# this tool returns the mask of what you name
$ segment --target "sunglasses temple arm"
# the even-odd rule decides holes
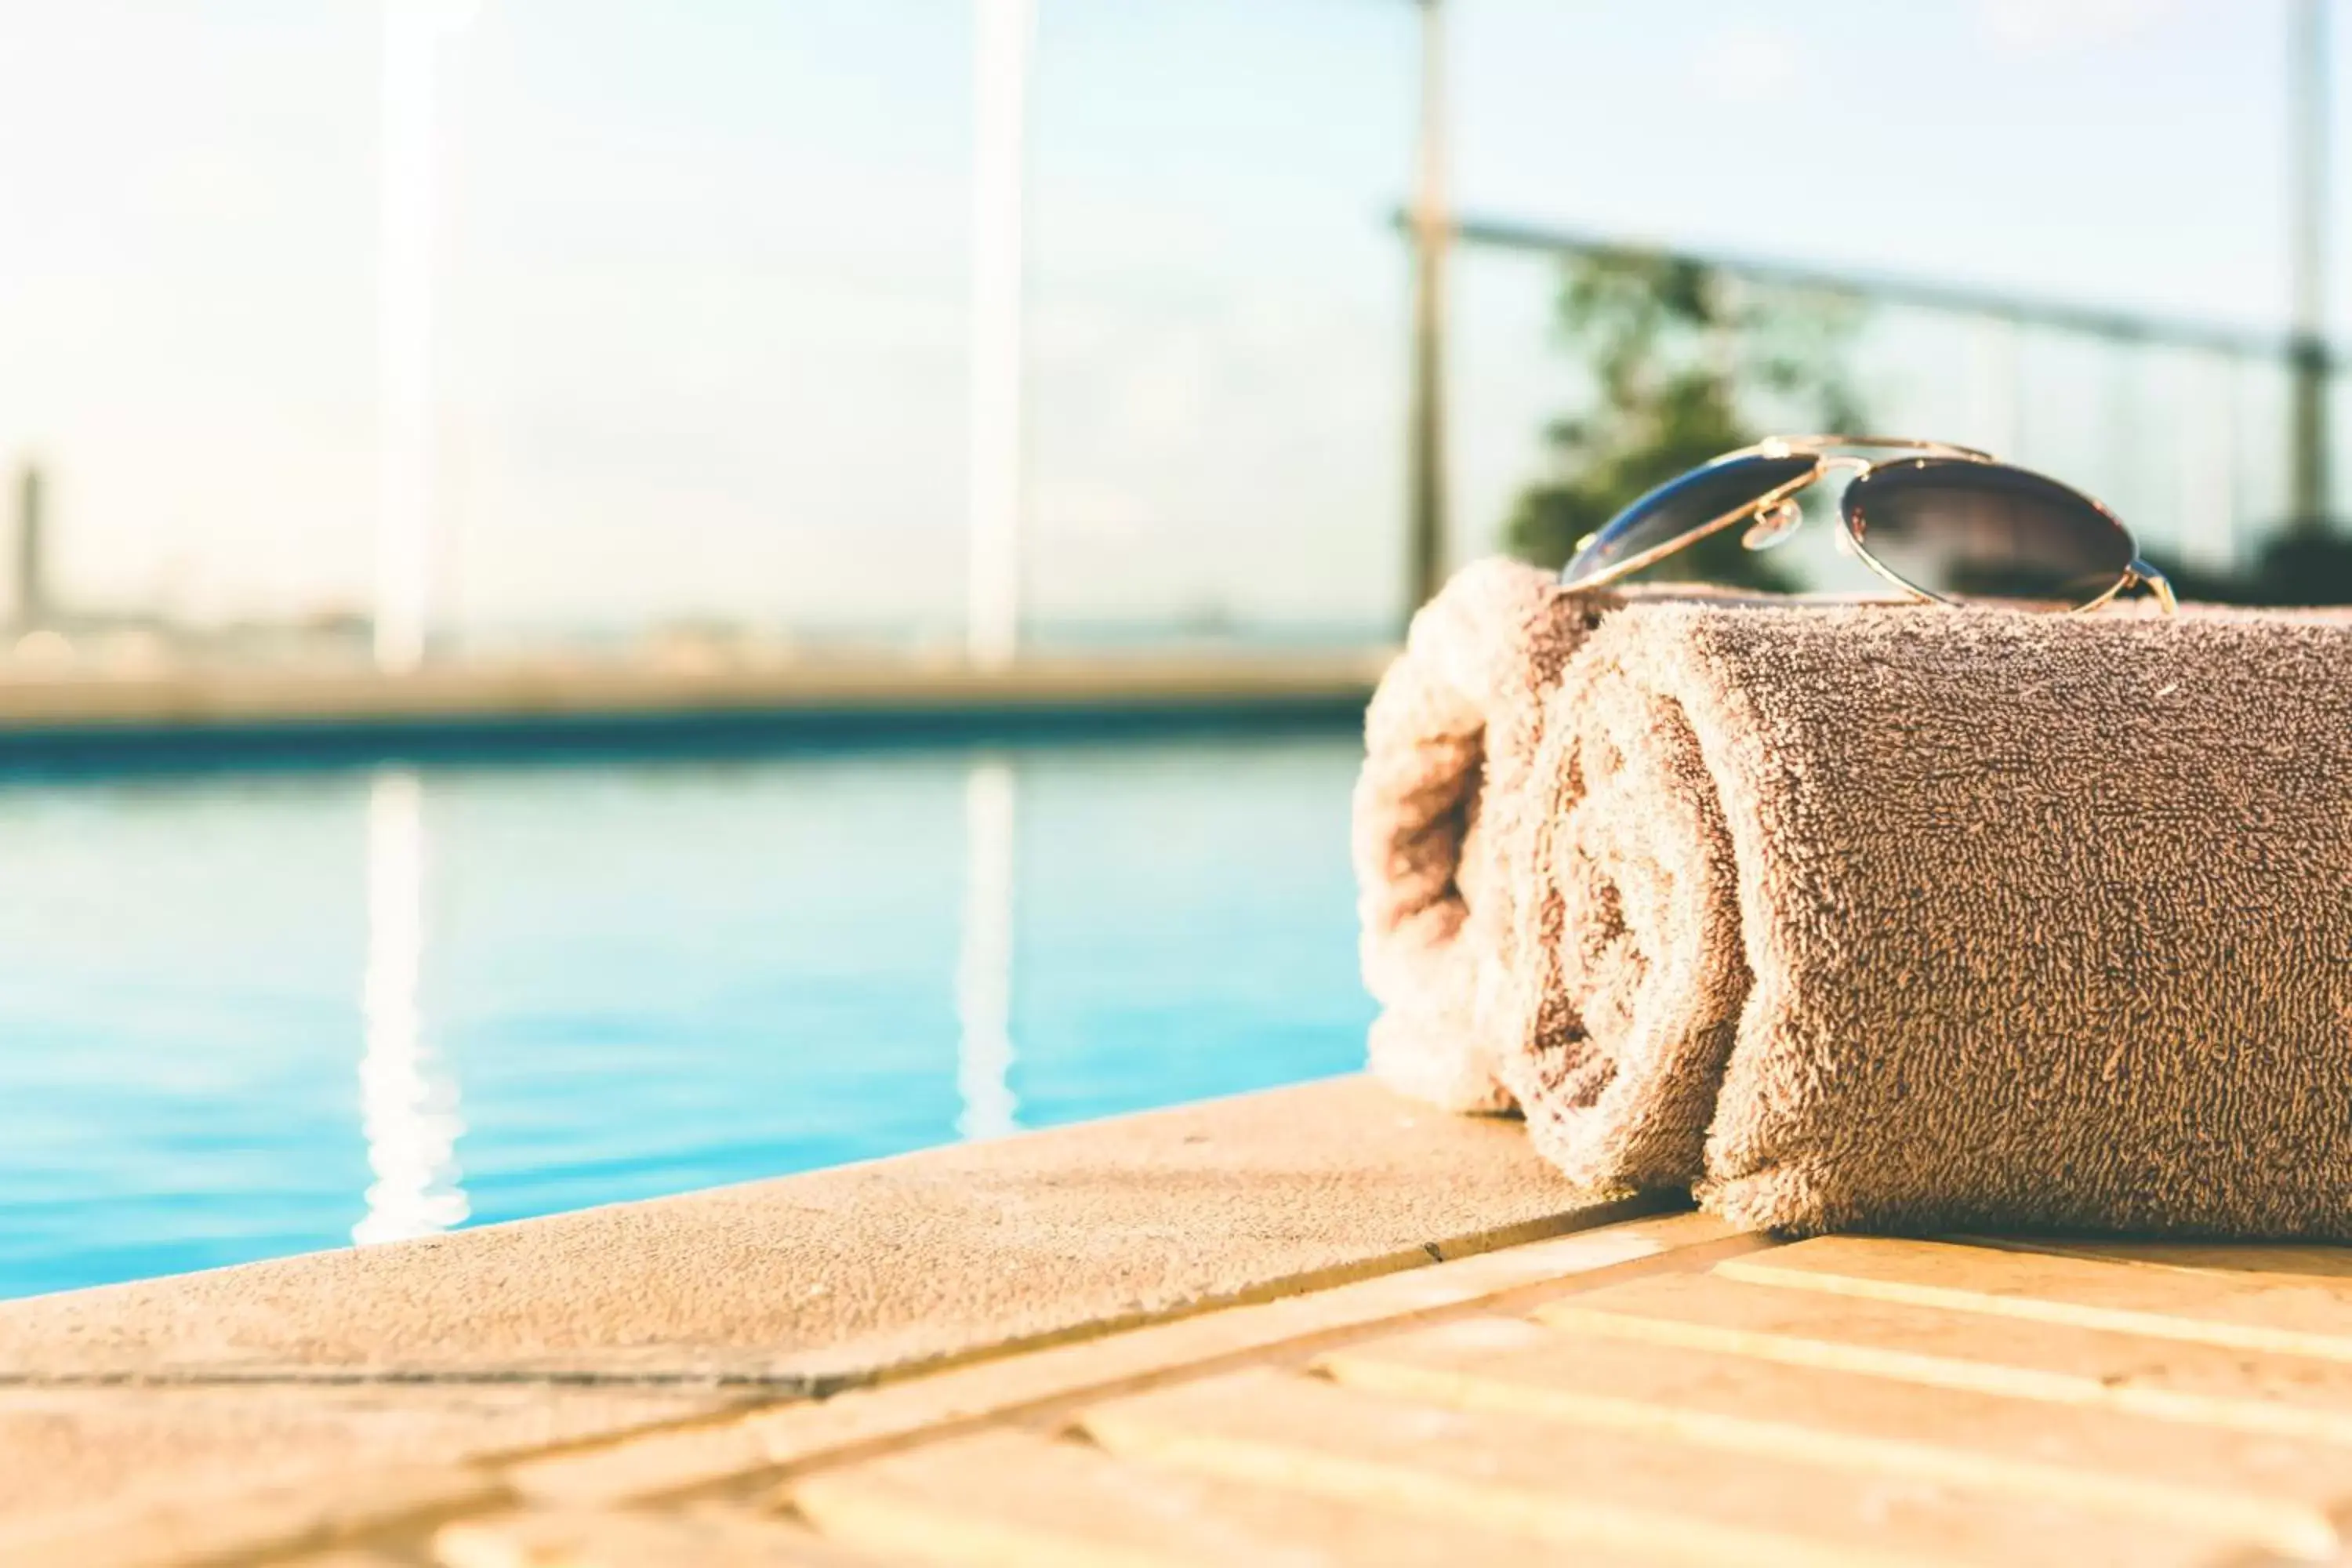
[[[2178,611],[2178,601],[2172,586],[2164,574],[2144,560],[2134,558],[2126,569],[2126,586],[2135,584],[2146,587],[2155,598],[2163,611],[2168,614]]]

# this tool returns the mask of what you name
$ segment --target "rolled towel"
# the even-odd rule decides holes
[[[1504,849],[1519,846],[1518,802],[1533,758],[1543,702],[1570,656],[1615,600],[1562,593],[1551,574],[1516,562],[1491,559],[1464,569],[1412,621],[1403,652],[1381,680],[1367,710],[1365,763],[1353,796],[1352,832],[1365,984],[1382,1008],[1369,1035],[1370,1070],[1399,1090],[1456,1110],[1504,1110],[1513,1103],[1498,1082],[1495,1045],[1519,1004],[1504,994],[1515,976],[1498,949],[1514,927],[1505,901],[1525,876],[1500,863]]]
[[[1517,816],[1519,844],[1494,855],[1525,878],[1501,951],[1517,963],[1493,1068],[1545,1153],[1579,1182],[1612,1187],[1688,1186],[1736,1224],[1803,1233],[1832,1229],[2060,1228],[2352,1240],[2352,626],[2237,616],[2147,618],[1857,608],[1743,608],[1631,606],[1599,624],[1548,689]]]
[[[1514,899],[1529,874],[1514,858],[1526,843],[1524,815],[1546,701],[1569,659],[1606,616],[1627,603],[1759,604],[1755,596],[1688,584],[1637,585],[1609,593],[1566,593],[1552,574],[1512,560],[1488,559],[1463,568],[1412,620],[1402,653],[1381,679],[1367,710],[1365,762],[1354,793],[1351,836],[1366,986],[1382,1008],[1369,1034],[1370,1069],[1397,1090],[1458,1111],[1508,1111],[1516,1103],[1502,1079],[1498,1043],[1525,1012],[1524,967],[1507,949],[1516,928]]]

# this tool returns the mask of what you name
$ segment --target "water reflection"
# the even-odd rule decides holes
[[[957,976],[959,1132],[967,1139],[998,1137],[1017,1130],[1018,1103],[1007,1079],[1013,1059],[1011,1023],[1015,861],[1015,794],[1013,771],[1007,761],[991,758],[975,763],[967,776],[965,793],[967,842],[965,898]]]
[[[455,1146],[462,1129],[456,1080],[425,1037],[418,1000],[424,948],[425,842],[422,786],[415,773],[402,768],[377,773],[371,787],[368,821],[366,964],[362,994],[364,1048],[359,1069],[363,1129],[373,1181],[364,1194],[368,1212],[351,1232],[354,1242],[364,1244],[437,1234],[463,1222],[470,1211],[460,1183]]]
[[[23,783],[0,795],[0,1298],[232,1263],[350,1242],[399,1237],[879,1158],[973,1134],[1049,1126],[1343,1071],[1360,1061],[1371,1009],[1358,983],[1344,820],[1360,742],[1340,728],[1326,735],[1154,738],[643,762]]]

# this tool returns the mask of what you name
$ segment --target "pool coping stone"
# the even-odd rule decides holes
[[[1571,1230],[1620,1205],[1570,1186],[1532,1152],[1517,1121],[1448,1116],[1354,1076],[787,1177],[412,1240],[0,1303],[0,1474],[28,1478],[0,1498],[0,1547],[42,1514],[136,1500],[151,1511],[191,1492],[360,1464],[448,1463],[709,1418],[740,1405],[817,1396],[958,1363],[1409,1268]],[[236,1420],[159,1418],[171,1399],[236,1403]],[[120,1449],[119,1479],[89,1459]]]

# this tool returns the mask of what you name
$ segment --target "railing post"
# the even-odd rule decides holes
[[[2331,367],[2326,334],[2326,255],[2329,216],[2328,146],[2330,133],[2327,0],[2292,0],[2294,16],[2290,29],[2293,300],[2292,397],[2290,426],[2290,527],[2311,531],[2326,526],[2330,515],[2328,386]]]
[[[967,626],[969,658],[983,668],[1003,668],[1016,656],[1021,621],[1021,512],[1024,500],[1024,379],[1023,329],[1024,279],[1027,81],[1034,26],[1034,0],[974,0],[974,139],[969,409],[969,546]]]
[[[19,632],[39,629],[47,624],[51,614],[47,581],[45,487],[43,472],[37,463],[27,461],[19,473],[16,559],[16,610],[13,627]]]
[[[1974,321],[1969,343],[1967,409],[1969,423],[1965,440],[2012,459],[2022,458],[2020,444],[2021,333],[2017,322],[2004,317],[1984,316]]]
[[[2235,357],[2218,352],[2198,352],[2186,358],[2181,405],[2186,413],[2186,428],[2179,444],[2181,510],[2180,550],[2189,563],[2216,573],[2229,573],[2238,566],[2237,458],[2238,427]]]
[[[413,671],[423,663],[431,632],[435,537],[436,401],[434,385],[435,287],[437,267],[437,75],[440,47],[471,21],[476,0],[383,0],[378,284],[379,478],[373,650],[379,669],[394,674]]]
[[[1413,248],[1412,321],[1407,511],[1406,615],[1433,597],[1445,572],[1447,551],[1445,434],[1445,300],[1447,260],[1454,232],[1447,200],[1442,0],[1417,0],[1421,15],[1420,99],[1415,183],[1411,227]]]

